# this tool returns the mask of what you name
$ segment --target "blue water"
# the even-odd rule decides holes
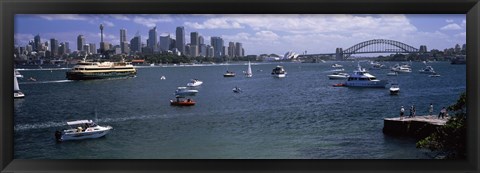
[[[455,103],[460,93],[466,89],[466,65],[451,65],[446,62],[435,62],[429,63],[442,77],[432,78],[417,72],[426,65],[414,62],[412,65],[413,73],[396,76],[387,76],[388,70],[370,70],[378,78],[398,82],[401,89],[399,96],[390,96],[388,89],[331,87],[342,80],[329,80],[327,75],[331,73],[331,64],[336,63],[343,64],[348,73],[358,66],[356,62],[329,62],[317,64],[281,63],[288,73],[287,78],[273,78],[270,73],[277,63],[256,64],[252,65],[254,76],[247,79],[240,73],[248,68],[243,64],[223,66],[157,67],[138,68],[137,77],[128,79],[82,81],[65,81],[65,70],[29,70],[19,71],[26,77],[20,80],[20,87],[27,97],[15,100],[15,110],[14,158],[19,159],[169,159],[173,158],[192,159],[324,159],[427,159],[426,151],[415,148],[415,139],[392,137],[382,134],[383,118],[398,116],[400,106],[416,106],[418,114],[426,114],[430,103],[434,104],[435,113],[443,107]],[[98,124],[114,126],[114,130],[105,137],[97,139],[56,143],[54,137],[54,131],[64,128],[66,120],[95,119],[95,111],[98,116]],[[198,103],[191,107],[171,107],[168,101],[174,98],[175,87],[184,86],[193,78],[197,78],[205,82],[198,88],[199,92],[193,99]],[[223,73],[228,70],[238,72],[235,78],[224,78]],[[238,94],[231,91],[236,85],[244,91]],[[36,78],[37,82],[27,81],[30,77]],[[394,62],[388,62],[386,66],[393,66]],[[160,80],[160,76],[165,76],[167,80]],[[365,67],[369,67],[368,63],[362,63]]]

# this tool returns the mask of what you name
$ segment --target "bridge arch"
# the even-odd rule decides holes
[[[349,48],[342,51],[343,54],[345,58],[348,58],[350,55],[360,53],[414,53],[419,52],[419,49],[401,42],[393,40],[381,39],[372,39],[374,40],[370,40],[359,43]]]

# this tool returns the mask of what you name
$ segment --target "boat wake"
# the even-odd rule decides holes
[[[162,115],[145,115],[129,117],[109,118],[99,118],[98,121],[94,121],[99,124],[100,124],[116,122],[121,122],[135,120],[145,120],[163,118],[168,118],[168,115],[164,114],[160,114]],[[36,129],[41,129],[50,128],[61,127],[66,126],[66,119],[65,122],[47,122],[41,123],[27,124],[23,124],[15,125],[14,130],[17,131],[22,131]],[[110,124],[105,124],[108,125]]]
[[[60,70],[68,70],[72,68],[46,68],[30,69],[23,68],[19,68],[15,70],[22,71],[45,71]]]
[[[62,83],[69,82],[73,82],[73,80],[56,80],[54,81],[39,81],[25,82],[21,82],[18,84],[38,84],[53,83]]]

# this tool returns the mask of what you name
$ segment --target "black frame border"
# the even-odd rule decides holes
[[[480,124],[478,116],[479,80],[479,65],[478,58],[480,54],[480,3],[476,0],[296,0],[245,0],[240,2],[233,0],[175,0],[103,0],[99,1],[91,0],[1,0],[0,5],[0,48],[1,55],[0,62],[0,80],[4,84],[0,90],[0,171],[5,172],[159,172],[260,172],[277,172],[281,171],[292,172],[373,172],[479,172],[479,145],[478,141]],[[447,14],[451,13],[460,14],[466,14],[467,26],[467,68],[467,111],[469,116],[468,123],[468,158],[464,161],[430,160],[240,160],[124,160],[27,160],[13,159],[13,97],[11,93],[13,80],[13,52],[14,14],[161,14],[166,14],[339,14],[343,13],[350,14]]]

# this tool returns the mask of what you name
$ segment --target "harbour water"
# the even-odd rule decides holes
[[[333,63],[342,64],[347,72],[352,72],[357,66],[357,62],[328,62],[319,64],[287,63],[278,63],[252,64],[253,78],[245,78],[241,72],[247,70],[247,64],[236,64],[213,66],[192,66],[152,67],[138,68],[137,77],[128,79],[80,81],[70,81],[65,79],[66,69],[54,70],[43,69],[33,70],[20,70],[25,78],[19,80],[21,89],[27,97],[14,101],[15,132],[14,137],[14,159],[225,159],[428,159],[426,151],[415,148],[415,139],[385,136],[382,132],[383,118],[398,116],[400,106],[408,107],[414,104],[418,114],[426,114],[430,103],[434,103],[434,113],[438,113],[442,106],[448,106],[455,103],[460,93],[466,90],[466,65],[451,65],[447,62],[433,62],[429,63],[441,77],[430,77],[417,71],[426,66],[419,62],[412,62],[413,72],[394,76],[387,76],[389,69],[369,71],[379,79],[386,79],[399,83],[401,90],[399,96],[390,96],[388,89],[331,87],[342,80],[329,80],[327,75],[331,73]],[[96,139],[56,143],[53,132],[64,128],[67,120],[91,119],[95,120],[95,111],[98,117],[98,125],[110,125],[115,129],[106,136]],[[178,86],[185,86],[193,77],[203,81],[203,85],[196,88],[200,92],[193,98],[198,103],[191,107],[176,107],[170,106],[169,100],[174,98],[173,93]],[[288,73],[286,78],[273,78],[270,73],[276,65],[283,65]],[[238,76],[231,78],[224,78],[223,73],[227,70],[236,72]],[[244,91],[238,94],[231,91],[236,85]],[[386,62],[386,66],[392,66],[397,62]],[[28,81],[32,76],[38,81]],[[364,67],[369,67],[369,63],[363,62]],[[161,76],[165,76],[167,80],[160,80]]]

